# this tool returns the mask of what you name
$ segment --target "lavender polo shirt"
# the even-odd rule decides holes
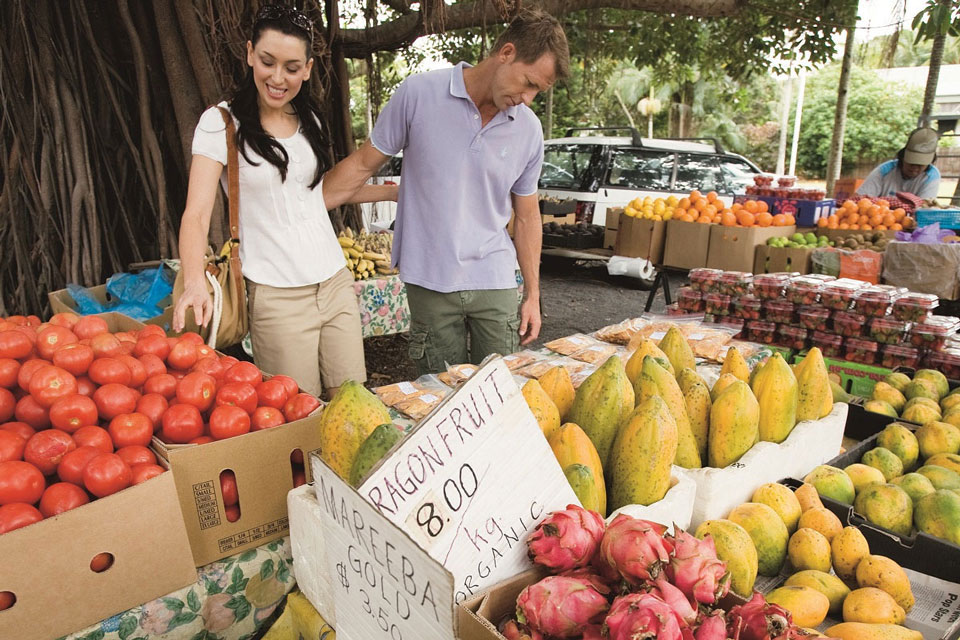
[[[476,289],[515,289],[516,251],[506,229],[512,212],[511,193],[523,196],[536,193],[543,155],[542,127],[536,115],[524,104],[501,111],[482,129],[479,111],[465,89],[462,69],[468,65],[462,61],[455,67],[409,76],[398,88],[381,113],[371,133],[372,144],[385,155],[403,154],[393,249],[394,265],[398,264],[402,281],[442,293]]]

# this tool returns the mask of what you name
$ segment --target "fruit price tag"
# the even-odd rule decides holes
[[[409,382],[405,381],[398,383],[398,387],[404,394],[409,395],[413,394],[417,392],[417,390],[415,386]]]

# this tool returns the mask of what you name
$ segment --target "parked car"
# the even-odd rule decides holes
[[[577,220],[604,226],[608,208],[624,206],[634,198],[647,196],[660,197],[687,195],[691,190],[716,191],[725,203],[731,204],[734,195],[744,193],[746,186],[753,183],[753,176],[762,172],[755,164],[740,155],[724,151],[719,142],[710,138],[687,139],[657,139],[641,137],[634,128],[584,128],[567,130],[566,137],[546,141],[544,159],[539,185],[539,195],[577,201]],[[624,131],[630,135],[602,135]]]

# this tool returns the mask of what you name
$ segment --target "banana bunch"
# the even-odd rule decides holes
[[[339,233],[338,240],[348,265],[354,276],[355,280],[361,280],[377,275],[392,275],[399,272],[391,267],[391,254],[393,239],[393,234],[389,232],[383,232],[371,234],[364,231],[356,234],[348,227]]]

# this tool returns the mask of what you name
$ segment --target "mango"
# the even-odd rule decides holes
[[[919,369],[914,375],[914,381],[923,380],[931,382],[939,395],[938,400],[947,396],[949,392],[949,385],[948,380],[942,372],[931,369]]]
[[[851,591],[849,587],[836,576],[826,572],[815,570],[803,570],[792,575],[785,582],[785,586],[805,586],[816,590],[826,596],[829,602],[829,614],[836,616],[841,613],[844,600]]]
[[[591,469],[583,464],[575,463],[563,469],[565,477],[579,500],[582,507],[605,515],[602,502],[606,498],[598,491],[596,479]]]
[[[921,633],[899,625],[885,624],[877,624],[845,622],[829,627],[826,631],[827,637],[843,640],[924,640]]]
[[[904,388],[904,395],[908,400],[920,397],[924,398],[928,398],[938,403],[941,396],[934,382],[924,379],[919,379],[915,378]]]
[[[678,375],[669,359],[652,339],[644,339],[628,360],[625,366],[625,371],[631,384],[634,384],[639,376],[643,360],[645,356],[649,355],[653,357],[666,369],[673,375]]]
[[[385,423],[376,427],[360,446],[350,472],[349,481],[352,486],[359,487],[363,480],[376,463],[380,461],[392,447],[404,437],[404,432],[391,423]]]
[[[876,442],[878,446],[888,449],[900,458],[905,472],[909,472],[916,468],[919,457],[919,443],[914,433],[903,424],[895,422],[888,425],[879,434]]]
[[[940,489],[924,497],[917,503],[914,513],[914,518],[918,530],[933,536],[949,541],[960,546],[960,496],[953,491]]]
[[[878,468],[861,463],[854,463],[844,468],[844,472],[850,477],[853,482],[856,494],[860,492],[869,484],[886,482],[883,472]]]
[[[831,551],[830,542],[819,532],[813,529],[801,527],[790,537],[788,544],[788,557],[794,570],[815,570],[825,572],[829,572],[831,565]]]
[[[671,469],[676,453],[678,438],[677,425],[666,404],[659,395],[652,395],[641,403],[629,417],[617,434],[611,449],[607,471],[610,510],[613,511],[627,504],[649,505],[662,499],[670,487]]]
[[[880,470],[886,481],[888,481],[903,474],[903,464],[900,458],[896,456],[893,452],[883,447],[877,447],[864,453],[861,460],[862,463]]]
[[[833,401],[835,403],[849,403],[852,397],[849,393],[847,393],[841,385],[831,379],[830,384]]]
[[[945,489],[960,489],[960,474],[954,472],[947,468],[936,465],[924,465],[917,470],[917,473],[926,477],[936,490]]]
[[[917,403],[910,405],[908,401],[908,405],[904,410],[900,417],[906,421],[921,424],[941,419],[941,415],[939,409],[935,409],[924,403]]]
[[[752,386],[760,410],[758,427],[760,440],[778,443],[783,442],[789,435],[797,422],[797,410],[799,394],[797,381],[792,371],[779,353],[775,353],[763,365]]]
[[[755,397],[747,384],[737,379],[715,400],[711,408],[710,419],[710,431],[708,441],[708,464],[712,467],[723,468],[737,461],[755,444],[759,441],[759,406]]]
[[[883,381],[890,385],[902,393],[911,381],[911,379],[906,374],[898,372],[888,374]]]
[[[812,420],[817,420],[829,414],[833,407],[833,403],[826,366],[821,352],[818,347],[813,347],[798,365],[795,370],[799,393],[797,415],[797,421]]]
[[[658,346],[662,352],[666,355],[672,366],[674,371],[678,372],[685,368],[696,369],[694,353],[686,339],[680,331],[675,327],[671,327],[661,340]]]
[[[944,398],[939,402],[942,412],[945,414],[949,413],[951,409],[960,406],[960,394],[952,393]]]
[[[727,373],[720,376],[714,384],[711,390],[711,398],[712,402],[715,402],[721,393],[727,389],[730,385],[739,380],[735,375]]]
[[[564,366],[554,366],[538,379],[540,385],[556,406],[561,422],[565,420],[572,406],[576,394],[569,374]]]
[[[863,404],[864,410],[870,412],[888,416],[894,418],[900,417],[897,411],[893,406],[886,402],[881,400],[868,400]]]
[[[634,386],[636,402],[638,406],[651,397],[658,396],[663,400],[674,421],[678,436],[678,442],[673,463],[685,468],[700,468],[702,465],[696,440],[691,429],[683,394],[675,378],[652,357],[647,355],[643,362],[640,374]]]
[[[881,589],[893,597],[896,603],[908,613],[914,605],[915,600],[909,580],[905,571],[894,561],[887,557],[879,555],[867,555],[857,564],[856,577],[858,587],[873,587]]]
[[[861,560],[870,554],[869,544],[859,528],[847,525],[831,542],[831,560],[834,571],[841,580],[852,586],[857,586],[856,575],[856,569]]]
[[[527,404],[534,416],[544,435],[548,440],[560,426],[560,416],[558,408],[550,397],[543,389],[537,380],[531,378],[522,386],[522,394]]]
[[[768,483],[756,488],[750,502],[765,504],[774,510],[784,522],[789,533],[793,533],[797,529],[802,513],[801,505],[794,492],[784,485],[777,483]]]
[[[823,506],[818,508],[813,508],[803,512],[798,522],[798,528],[810,528],[820,532],[829,542],[842,531],[843,526],[839,518],[831,511]]]
[[[730,373],[745,382],[749,383],[750,379],[750,368],[736,347],[730,347],[728,350],[721,368],[720,374]]]
[[[894,484],[875,484],[867,487],[856,498],[854,502],[854,510],[872,523],[888,529],[901,536],[907,536],[911,535],[913,504],[911,498],[904,490]]]
[[[598,512],[606,517],[607,511],[606,506],[607,500],[603,466],[595,447],[590,439],[578,425],[568,422],[563,425],[547,440],[561,468],[565,470],[572,465],[580,464],[589,468],[595,483],[595,491],[599,504]]]
[[[956,427],[960,428],[960,407],[953,407],[944,415],[940,416],[940,421],[950,424]]]
[[[898,486],[908,494],[915,505],[918,500],[928,494],[933,493],[936,489],[927,477],[918,473],[912,472],[891,480],[891,484]]]
[[[893,407],[896,412],[902,411],[906,403],[907,399],[900,391],[889,384],[881,381],[875,385],[870,397],[871,400],[878,400],[886,402]]]
[[[891,595],[880,589],[873,587],[866,587],[852,591],[843,602],[842,609],[843,621],[848,622],[856,622],[878,624],[902,624],[905,620],[906,614],[903,608],[897,604]]]
[[[904,408],[905,411],[915,406],[920,405],[928,407],[939,415],[942,415],[942,411],[937,401],[927,397],[918,396],[907,401],[907,402]]]
[[[378,426],[391,421],[388,409],[377,397],[360,383],[350,380],[343,383],[336,394],[322,413],[319,426],[320,436],[321,458],[342,478],[347,481],[358,452],[364,441]]]
[[[789,534],[783,521],[774,510],[764,504],[756,503],[744,503],[732,509],[727,519],[741,526],[748,534],[753,542],[757,552],[758,560],[758,574],[766,576],[774,576],[778,574],[786,558]]]
[[[758,571],[758,554],[754,543],[747,531],[740,525],[728,519],[706,520],[695,530],[695,537],[702,540],[708,535],[713,538],[718,559],[726,562],[731,578],[730,588],[741,597],[747,598],[752,594]]]
[[[830,602],[826,595],[815,589],[805,586],[784,586],[773,590],[766,595],[766,601],[782,606],[791,613],[794,624],[804,627],[815,627],[821,624],[825,619],[830,607]]]
[[[931,421],[924,424],[916,430],[916,435],[919,445],[920,453],[923,458],[928,458],[939,453],[947,453],[956,454],[960,449],[960,428],[945,422],[937,421]]]
[[[855,491],[853,483],[849,476],[839,469],[828,465],[818,465],[806,476],[803,481],[813,484],[819,494],[845,504],[853,504],[855,496]]]
[[[815,507],[824,507],[818,492],[815,486],[805,481],[801,486],[797,488],[794,492],[801,507],[802,512]]]
[[[925,464],[928,465],[940,466],[960,474],[960,455],[951,453],[939,453],[932,456],[926,460]]]
[[[696,441],[701,462],[707,459],[707,449],[710,413],[712,402],[709,389],[701,377],[693,369],[684,369],[677,374],[677,381],[683,395],[692,433]]]
[[[593,373],[585,379],[578,389],[568,416],[569,421],[579,425],[592,441],[603,464],[607,463],[614,439],[620,426],[632,412],[634,407],[634,392],[625,373],[621,358],[613,355]]]

